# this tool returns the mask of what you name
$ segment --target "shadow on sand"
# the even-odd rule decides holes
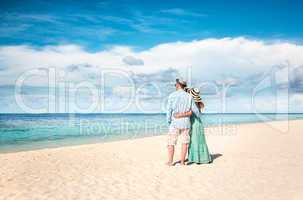
[[[212,160],[212,162],[206,164],[208,164],[213,163],[215,159],[219,158],[220,157],[224,155],[218,153],[216,154],[211,154]],[[173,166],[175,166],[176,164],[180,164],[182,162],[180,160],[175,162],[174,161]],[[190,162],[192,163],[187,163],[187,165],[198,164],[199,165],[203,163],[196,163]],[[186,159],[185,162],[188,162],[188,159]]]

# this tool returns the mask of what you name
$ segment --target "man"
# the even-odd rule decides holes
[[[190,135],[189,134],[191,125],[190,121],[190,117],[178,118],[174,118],[174,114],[179,113],[184,113],[192,110],[193,106],[195,106],[192,96],[183,90],[187,85],[186,81],[180,79],[176,79],[176,91],[170,94],[168,100],[167,115],[167,119],[169,126],[168,141],[167,145],[168,149],[168,160],[167,165],[172,167],[173,162],[174,152],[178,137],[180,134],[180,139],[182,144],[181,155],[181,165],[184,165],[190,139]]]

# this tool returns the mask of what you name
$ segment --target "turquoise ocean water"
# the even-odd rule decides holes
[[[166,122],[165,114],[0,114],[0,152],[8,152],[47,148],[71,145],[91,143],[110,141],[165,134],[168,128]],[[271,114],[262,114],[262,117],[254,114],[204,114],[203,119],[205,126],[228,124],[250,123],[266,121],[283,120],[303,119],[303,114]]]

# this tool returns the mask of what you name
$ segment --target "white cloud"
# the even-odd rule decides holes
[[[144,65],[144,61],[141,59],[136,58],[132,56],[127,56],[122,59],[125,64],[130,65],[138,65],[136,66],[140,65]]]
[[[149,82],[159,84],[161,89],[166,90],[166,83],[172,81],[177,74],[190,78],[187,73],[191,71],[191,75],[197,85],[202,81],[212,81],[215,83],[219,83],[223,82],[228,84],[233,83],[238,87],[249,86],[248,82],[255,84],[260,78],[260,74],[270,70],[274,66],[286,64],[292,67],[291,78],[293,81],[291,86],[295,88],[300,84],[302,79],[298,74],[301,74],[301,67],[297,66],[303,66],[303,45],[287,42],[271,42],[240,37],[236,38],[208,39],[185,42],[164,43],[142,51],[136,51],[130,47],[124,46],[116,46],[100,51],[94,52],[90,52],[77,45],[69,45],[47,46],[38,48],[24,45],[18,46],[0,46],[0,85],[13,85],[18,77],[23,73],[31,69],[38,69],[41,73],[25,81],[29,85],[38,85],[42,86],[48,83],[43,75],[47,70],[40,69],[54,67],[66,75],[60,79],[73,82],[88,81],[96,81],[101,70],[108,69],[115,69],[130,72],[132,78],[134,78],[136,83],[144,83]],[[135,63],[137,64],[144,64],[144,66],[136,67],[130,65]]]
[[[251,75],[269,70],[272,66],[287,62],[292,66],[303,65],[303,46],[286,42],[281,42],[269,43],[265,41],[248,39],[240,37],[238,38],[207,39],[189,42],[178,42],[161,44],[146,50],[137,52],[130,47],[120,46],[116,46],[102,51],[94,52],[89,52],[76,45],[47,46],[40,48],[36,48],[28,46],[4,46],[0,47],[0,65],[2,69],[0,76],[6,73],[11,72],[19,73],[29,69],[41,67],[46,68],[52,67],[63,68],[70,65],[79,64],[86,64],[98,67],[99,69],[106,68],[122,68],[140,73],[153,73],[165,69],[172,68],[180,70],[192,67],[194,77],[201,79],[216,79],[225,74],[233,74],[239,76],[246,76]],[[129,64],[122,61],[130,55],[134,58],[144,60],[144,67],[133,70]]]
[[[297,105],[303,108],[303,94],[295,94],[291,96],[290,99],[294,105]]]

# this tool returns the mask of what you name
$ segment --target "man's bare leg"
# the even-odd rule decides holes
[[[172,166],[173,162],[174,152],[174,145],[168,145],[168,160],[167,164],[168,166]]]
[[[188,149],[188,144],[182,144],[181,153],[181,165],[185,165],[185,160]]]

